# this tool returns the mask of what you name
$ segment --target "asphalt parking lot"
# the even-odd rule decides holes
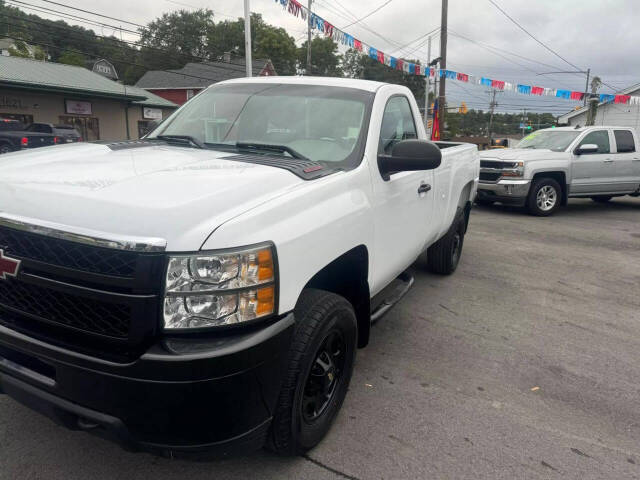
[[[575,200],[551,218],[535,218],[505,207],[475,208],[459,268],[453,276],[444,278],[427,274],[415,267],[416,284],[403,301],[374,327],[370,346],[358,354],[355,373],[345,405],[328,437],[305,458],[284,459],[262,452],[246,457],[216,462],[194,462],[127,453],[115,445],[83,433],[67,431],[3,396],[0,400],[0,479],[230,479],[234,478],[321,479],[403,479],[640,478],[640,200],[624,197],[602,206],[587,200]]]

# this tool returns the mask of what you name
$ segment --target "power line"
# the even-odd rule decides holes
[[[5,0],[16,8],[25,8],[31,10],[37,11],[44,14],[57,16],[61,18],[79,20],[83,23],[87,23],[94,26],[106,27],[140,36],[139,32],[113,25],[103,23],[82,17],[62,12],[44,7],[36,6],[20,0]]]
[[[494,6],[505,16],[529,36],[546,49],[572,67],[579,71],[583,70],[567,60],[559,54],[538,39],[513,18],[505,11],[493,0],[487,0]]]
[[[393,1],[394,0],[387,0],[387,1],[364,16],[341,28],[341,30],[342,30],[358,23],[372,15],[380,10]]]
[[[40,0],[47,3],[52,4],[65,8],[90,14],[96,16],[128,24],[136,26],[146,30],[145,26],[137,23],[128,21],[105,15],[99,13],[93,12],[76,7],[71,6],[61,3],[50,0]]]

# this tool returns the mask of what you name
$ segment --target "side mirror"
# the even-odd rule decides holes
[[[381,176],[385,181],[389,179],[391,174],[404,171],[418,171],[434,169],[440,166],[442,154],[439,148],[433,143],[423,140],[418,140],[414,139],[401,141],[395,144],[392,149],[391,155],[383,154],[378,154],[378,165]]]
[[[574,153],[577,155],[598,153],[599,148],[598,145],[594,144],[583,144],[575,149]]]

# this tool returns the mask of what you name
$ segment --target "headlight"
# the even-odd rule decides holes
[[[275,290],[276,276],[273,246],[263,246],[227,252],[202,252],[191,255],[178,255],[169,257],[165,283],[165,293],[163,314],[165,330],[223,326],[246,322],[270,315],[275,312]]]
[[[509,170],[504,170],[506,171],[502,172],[502,177],[522,177],[524,174],[524,162],[515,162],[513,168]]]

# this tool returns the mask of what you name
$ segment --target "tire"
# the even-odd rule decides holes
[[[553,214],[560,206],[562,199],[562,189],[559,183],[554,178],[540,178],[535,180],[529,192],[527,200],[527,207],[530,214],[537,216],[548,216]]]
[[[458,213],[448,233],[427,249],[426,255],[427,257],[427,269],[433,273],[444,275],[452,274],[457,268],[462,252],[466,227],[465,217],[463,211],[458,209]]]
[[[12,152],[12,149],[10,145],[5,143],[1,143],[3,144],[0,144],[0,154],[3,154]]]
[[[609,202],[612,198],[612,196],[601,195],[599,196],[595,196],[591,197],[592,201],[596,202],[597,203],[604,203],[602,204]]]
[[[314,447],[323,439],[340,409],[347,392],[353,369],[357,344],[357,320],[352,305],[341,296],[323,290],[307,289],[302,292],[294,311],[296,323],[293,341],[290,349],[288,366],[275,411],[266,447],[280,455],[294,456],[302,454]]]

